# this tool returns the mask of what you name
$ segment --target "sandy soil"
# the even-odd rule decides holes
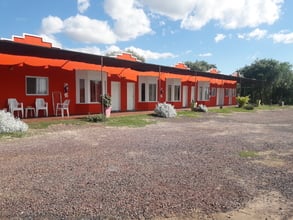
[[[0,219],[170,219],[256,219],[293,219],[293,108],[270,111],[261,111],[254,113],[235,113],[227,115],[208,113],[196,118],[178,117],[174,119],[156,119],[158,123],[141,128],[124,128],[106,127],[102,124],[93,124],[80,126],[68,125],[54,125],[42,131],[31,131],[27,137],[10,139],[0,138]],[[245,151],[256,152],[256,157],[242,157],[238,154]]]

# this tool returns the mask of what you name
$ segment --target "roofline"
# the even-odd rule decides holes
[[[12,55],[29,56],[44,58],[57,59],[61,59],[65,60],[81,62],[105,66],[128,68],[138,71],[146,72],[149,71],[162,72],[181,75],[198,76],[217,79],[227,80],[231,80],[239,82],[248,80],[249,81],[257,81],[250,79],[242,78],[228,75],[220,74],[216,74],[207,72],[195,71],[167,66],[160,65],[147,63],[137,62],[119,59],[111,57],[103,56],[74,51],[61,49],[52,47],[52,48],[43,47],[39,46],[20,43],[15,42],[7,40],[0,40],[0,53],[8,54]]]

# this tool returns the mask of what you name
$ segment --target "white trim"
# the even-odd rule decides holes
[[[88,70],[76,70],[75,72],[76,92],[76,103],[79,104],[96,104],[101,102],[91,102],[90,99],[90,82],[91,80],[95,80],[102,81],[103,79],[102,86],[102,94],[106,94],[107,88],[107,74],[106,72],[102,72],[102,75],[101,72],[100,71]],[[79,83],[80,79],[84,79],[85,81],[85,102],[83,103],[80,102],[80,85]]]
[[[25,77],[25,92],[26,96],[45,96],[49,95],[49,77],[39,76],[32,76],[28,75],[26,76]],[[27,93],[27,78],[43,79],[46,79],[46,93],[37,93],[37,90],[36,93],[32,94]],[[37,84],[37,79],[36,82]]]

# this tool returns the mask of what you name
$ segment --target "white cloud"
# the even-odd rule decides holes
[[[107,22],[94,19],[91,19],[85,16],[81,15],[75,15],[77,16],[67,18],[64,22],[64,32],[73,39],[79,41],[87,43],[96,43],[111,44],[116,42],[117,38],[115,34],[111,29]]]
[[[125,51],[129,50],[133,51],[139,55],[144,57],[147,60],[155,60],[160,59],[171,58],[175,57],[175,55],[171,53],[167,52],[160,53],[158,52],[154,52],[149,50],[145,50],[131,46],[124,49],[120,49],[119,47],[115,45],[107,46],[105,50],[101,50],[100,48],[96,47],[73,48],[68,49],[70,50],[87,53],[100,55],[115,54],[120,54],[124,52]]]
[[[273,34],[269,37],[273,39],[274,43],[280,43],[289,44],[293,44],[293,32],[289,33],[286,33],[282,31],[283,32],[275,33],[277,34]]]
[[[214,39],[216,43],[217,43],[225,39],[227,37],[223,34],[217,34],[215,38]]]
[[[68,48],[68,50],[70,50],[86,53],[100,55],[102,54],[102,52],[100,48],[94,46],[92,47],[76,48]]]
[[[136,38],[145,34],[152,32],[150,25],[150,21],[145,13],[141,7],[137,4],[136,0],[125,0],[121,1],[113,0],[105,0],[105,4],[104,7],[106,12],[115,20],[114,31],[117,36],[119,40],[125,41]]]
[[[169,1],[171,0],[141,0],[142,3],[149,7],[152,12],[153,10],[153,12],[161,15],[166,16],[173,20],[181,20],[189,14],[195,6],[197,1],[195,0],[183,0],[185,1],[179,0],[172,0],[172,2]]]
[[[259,40],[264,38],[267,34],[267,30],[264,30],[258,28],[254,29],[252,32],[245,34],[238,34],[238,38],[248,40],[254,39]]]
[[[212,56],[212,53],[203,53],[198,55],[200,57],[208,57]]]
[[[232,29],[246,27],[255,27],[261,24],[272,24],[279,19],[280,13],[280,9],[284,1],[285,0],[240,0],[236,1],[226,0],[187,0],[183,1],[179,0],[173,0],[171,5],[169,0],[139,0],[144,4],[149,7],[152,12],[169,17],[170,19],[177,20],[181,20],[181,27],[187,29],[198,30],[213,20],[223,27],[228,29]]]
[[[59,17],[53,16],[50,15],[50,16],[43,18],[42,21],[41,32],[44,34],[48,35],[58,33],[62,31],[63,27],[63,22]]]
[[[78,9],[79,13],[84,13],[90,6],[90,0],[77,0]]]
[[[131,46],[132,47],[128,47],[124,49],[133,51],[141,56],[142,56],[147,60],[155,60],[160,59],[171,58],[175,57],[175,55],[171,53],[167,52],[160,53],[158,52],[154,52],[149,50],[145,50]]]
[[[79,15],[73,16],[68,18],[63,21],[58,17],[50,16],[47,17],[42,20],[41,34],[47,35],[52,37],[54,34],[62,32],[69,36],[71,38],[78,41],[86,43],[96,43],[111,44],[116,43],[117,37],[110,27],[106,21],[102,21],[94,19],[90,19],[89,17],[78,14]],[[102,33],[104,34],[97,34]]]
[[[62,48],[62,44],[52,35],[48,34],[50,35],[43,34],[40,34],[40,35],[45,42],[49,42],[53,44],[52,45],[53,47]]]

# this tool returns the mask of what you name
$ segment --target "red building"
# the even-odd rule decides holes
[[[28,35],[21,37],[15,37],[11,40],[0,40],[0,109],[8,108],[8,98],[16,98],[19,102],[23,102],[24,108],[29,106],[34,107],[36,98],[43,98],[48,104],[49,116],[54,115],[58,103],[70,98],[70,114],[75,115],[94,113],[100,113],[102,109],[99,95],[107,93],[112,96],[112,111],[132,111],[153,110],[158,102],[165,102],[173,104],[177,108],[189,107],[193,99],[199,104],[204,104],[208,106],[216,106],[235,105],[237,77],[220,74],[214,69],[209,72],[197,72],[189,70],[182,62],[174,67],[163,66],[139,62],[129,54],[122,54],[114,58],[65,50],[52,47],[52,43],[44,42],[40,37]]]

